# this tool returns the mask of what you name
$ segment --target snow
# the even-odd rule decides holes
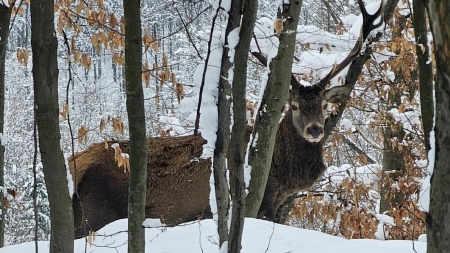
[[[346,57],[353,47],[359,37],[363,20],[362,15],[356,16],[352,14],[344,18],[344,24],[352,25],[349,30],[341,35],[332,34],[315,26],[298,25],[296,39],[299,44],[307,49],[302,52],[298,58],[300,60],[294,62],[292,68],[292,72],[306,76],[311,76],[315,79],[320,79],[326,76],[334,65],[339,63]],[[348,70],[349,66],[347,66],[331,80],[331,87],[342,85]],[[380,1],[375,0],[373,1],[366,1],[366,8],[369,14],[375,13],[378,9],[380,5]],[[376,61],[380,62],[389,58],[394,54],[386,50],[376,54]],[[372,34],[382,31],[383,25],[378,28],[373,30]],[[377,23],[381,20],[379,18],[373,23]]]
[[[165,223],[164,225],[160,220],[161,219],[152,219],[148,218],[143,221],[142,226],[146,227],[147,228],[154,228],[165,227]]]
[[[386,240],[387,237],[388,239],[389,233],[385,230],[385,226],[395,226],[394,219],[391,217],[387,215],[381,214],[376,214],[376,217],[380,222],[377,227],[377,231],[375,233],[375,237],[379,240]]]
[[[239,42],[240,38],[239,37],[240,30],[240,26],[231,31],[228,36],[228,43],[227,47],[229,47],[229,51],[228,55],[230,59],[230,62],[234,63],[235,49],[235,48]],[[229,78],[229,81],[232,82],[232,78]],[[229,75],[231,71],[232,72],[234,72],[230,68]]]
[[[356,167],[349,164],[344,164],[340,167],[332,166],[328,167],[325,173],[325,178],[329,178],[330,182],[335,185],[340,184],[344,181],[345,178],[349,177],[356,180],[356,182],[360,182],[366,185],[370,185],[373,184],[373,188],[377,190],[377,184],[380,180],[379,172],[381,169],[378,164],[370,164],[362,166]]]
[[[172,136],[182,135],[186,133],[186,131],[184,127],[182,127],[179,119],[175,117],[169,116],[160,116],[159,119],[159,123],[162,124],[161,130],[165,131],[169,131],[169,135]]]
[[[66,164],[66,169],[67,177],[68,189],[69,195],[72,199],[72,197],[74,193],[74,185],[71,173],[70,172],[68,165]],[[66,163],[67,163],[67,159],[65,159]]]
[[[428,155],[428,160],[427,171],[428,173],[422,182],[422,190],[421,188],[419,203],[420,201],[420,207],[422,211],[429,212],[430,198],[431,177],[433,174],[435,162],[435,154],[436,150],[435,145],[436,141],[434,128],[435,130],[436,114],[436,99],[434,85],[433,88],[433,97],[434,111],[433,126],[429,136],[430,148]]]
[[[66,176],[67,180],[68,191],[70,198],[72,198],[74,193],[74,184],[72,176],[70,172],[68,161],[68,160],[65,154],[64,155],[64,160],[66,172]],[[60,142],[61,148],[62,146],[62,140],[61,138]]]
[[[254,37],[251,42],[250,47],[251,52],[259,52],[261,49],[261,53],[267,55],[269,59],[273,58],[277,55],[278,51],[279,42],[278,37],[274,36],[274,30],[273,26],[274,20],[264,17],[256,21],[254,31]]]
[[[276,224],[266,221],[246,218],[243,237],[242,253],[266,252],[271,253],[289,252],[314,253],[344,253],[353,252],[376,253],[413,253],[415,248],[417,253],[426,253],[426,243],[414,241],[385,241],[365,239],[361,240],[349,240],[325,234],[317,231],[313,231]],[[189,223],[174,227],[146,229],[146,252],[158,253],[197,252],[220,253],[217,242],[213,239],[217,232],[215,222],[211,220],[201,220],[203,221]],[[110,224],[99,231],[92,245],[87,244],[87,252],[94,253],[127,253],[127,220],[123,219]],[[34,242],[29,242],[0,249],[0,253],[27,253],[34,252]],[[86,245],[85,239],[77,239],[75,243],[75,253],[84,253]],[[43,241],[38,244],[40,253],[49,252],[49,242]]]
[[[352,123],[349,119],[343,118],[340,123],[340,129],[346,132],[347,131],[349,131],[352,127]]]

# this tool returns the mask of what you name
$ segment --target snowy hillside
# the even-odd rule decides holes
[[[246,218],[243,237],[243,253],[294,253],[298,252],[305,253],[360,253],[426,253],[426,243],[422,242],[402,241],[352,240],[348,240],[324,234],[320,232],[307,230],[275,224],[267,221]],[[159,228],[147,229],[146,234],[146,252],[157,253],[189,253],[202,252],[209,253],[218,252],[216,226],[212,220],[204,220],[176,227],[164,229]],[[85,252],[85,239],[80,239],[75,242],[75,253],[127,253],[127,243],[127,220],[123,219],[113,223],[100,230],[92,246],[88,246]],[[29,242],[0,249],[0,253],[34,253],[34,242]],[[39,242],[39,252],[48,253],[48,242]],[[105,237],[100,234],[114,235]]]

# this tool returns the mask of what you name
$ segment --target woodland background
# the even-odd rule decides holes
[[[326,175],[311,189],[299,195],[287,223],[292,226],[321,231],[325,233],[350,239],[365,238],[415,240],[426,233],[424,212],[420,200],[427,171],[427,149],[422,122],[417,55],[417,51],[433,50],[431,31],[426,45],[416,43],[412,1],[400,0],[389,21],[382,27],[381,36],[372,46],[372,55],[365,65],[340,122],[325,144],[324,155],[328,169]],[[65,157],[72,156],[71,139],[76,139],[75,151],[82,151],[92,143],[113,139],[128,139],[128,128],[125,99],[124,62],[124,29],[122,0],[75,1],[62,0],[55,3],[56,29],[58,41],[59,92],[60,103],[62,146]],[[211,31],[211,3],[205,0],[173,1],[150,0],[141,2],[143,56],[143,80],[147,136],[171,136],[191,134],[194,128],[194,119],[191,110],[186,109],[198,95],[199,84],[193,80],[194,73],[199,65],[203,64],[208,53],[208,41]],[[4,202],[5,246],[34,240],[33,186],[34,120],[31,57],[31,26],[29,0],[17,2],[12,13],[6,49],[4,104],[5,108],[4,130],[1,139],[4,148],[4,185],[8,193]],[[300,24],[309,40],[296,42],[294,64],[300,65],[310,55],[331,51],[337,46],[347,42],[349,52],[353,43],[337,39],[336,45],[329,41],[349,31],[359,12],[358,4],[352,0],[319,1],[303,0],[300,18]],[[252,117],[256,110],[265,68],[251,55],[248,68],[246,99],[248,124],[253,124]],[[38,157],[37,166],[37,203],[39,222],[38,240],[49,240],[50,228],[48,198]],[[261,0],[259,4],[256,27],[273,31],[278,1]],[[302,67],[292,69],[298,80],[314,83],[322,69]],[[217,29],[225,29],[224,17],[218,14]],[[434,70],[434,54],[427,61],[433,69],[429,71],[430,81]],[[336,113],[338,107],[332,107],[329,113]],[[70,111],[70,115],[71,135],[67,116]],[[368,0],[365,5],[376,1]]]

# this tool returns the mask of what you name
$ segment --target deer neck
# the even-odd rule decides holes
[[[286,112],[286,113],[279,126],[276,138],[276,145],[280,150],[279,154],[282,154],[283,146],[289,147],[290,151],[288,155],[298,156],[303,162],[318,162],[322,165],[322,146],[321,142],[309,142],[302,136],[297,132],[292,122],[292,111],[290,110]]]

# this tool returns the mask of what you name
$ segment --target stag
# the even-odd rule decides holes
[[[278,128],[271,167],[267,184],[258,217],[276,221],[283,220],[277,214],[288,198],[312,186],[325,171],[322,154],[325,121],[328,103],[340,103],[348,99],[351,88],[346,85],[325,89],[328,82],[353,61],[360,53],[364,40],[372,30],[380,26],[383,22],[373,23],[381,15],[382,5],[375,14],[369,15],[363,5],[362,0],[358,0],[364,20],[360,38],[348,56],[339,64],[335,65],[328,75],[312,86],[302,86],[292,77],[289,107]],[[146,217],[159,218],[168,225],[175,225],[200,218],[212,217],[209,206],[209,195],[210,160],[199,160],[194,158],[201,155],[202,145],[206,142],[199,136],[187,136],[185,137],[159,138],[149,138],[147,142],[148,170],[146,209]],[[114,151],[111,147],[112,142],[108,142],[106,150],[103,143],[95,144],[84,151],[76,154],[74,158],[69,158],[69,167],[76,180],[77,194],[73,199],[75,233],[77,237],[85,235],[87,230],[97,230],[115,220],[127,217],[128,175],[119,170],[114,159]],[[113,142],[118,143],[123,153],[128,151],[128,141]],[[262,61],[262,57],[256,57]]]
[[[258,213],[258,218],[263,218],[278,222],[283,222],[287,214],[283,209],[283,205],[289,197],[296,195],[299,191],[308,189],[324,174],[325,168],[322,155],[325,119],[326,119],[328,103],[341,103],[347,101],[352,88],[346,85],[325,89],[329,81],[333,78],[358,57],[365,39],[373,29],[380,27],[383,22],[381,18],[379,22],[373,23],[382,15],[382,4],[375,14],[368,14],[362,0],[358,0],[363,16],[363,23],[360,36],[349,55],[340,63],[334,66],[330,72],[318,82],[311,86],[304,86],[297,82],[295,77],[291,77],[291,88],[289,102],[289,108],[279,125],[276,138],[271,167],[262,203]],[[252,53],[264,65],[266,60],[258,53]]]

